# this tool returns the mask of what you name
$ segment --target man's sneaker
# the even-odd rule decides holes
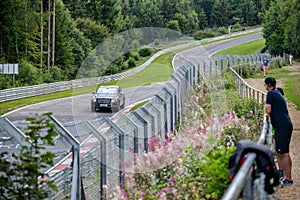
[[[280,182],[284,179],[286,178],[284,177],[280,177],[279,179],[279,183]]]
[[[281,179],[280,182],[281,185],[293,185],[293,180],[287,180],[285,177]]]

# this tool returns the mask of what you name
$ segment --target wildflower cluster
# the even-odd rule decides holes
[[[234,102],[240,102],[242,99],[227,102],[226,92],[219,92],[221,87],[219,82],[217,86],[213,86],[202,80],[193,88],[182,112],[181,122],[176,135],[169,133],[169,140],[162,144],[161,138],[154,134],[148,141],[149,153],[139,153],[136,157],[135,165],[125,171],[125,186],[117,189],[114,195],[114,199],[219,199],[229,184],[227,168],[229,157],[233,151],[233,147],[238,140],[250,137],[249,133],[256,122],[250,122],[258,119],[257,109],[253,110],[249,108],[246,116],[239,116],[234,109]]]

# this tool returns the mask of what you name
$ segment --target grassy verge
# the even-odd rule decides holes
[[[265,39],[263,38],[260,39],[252,41],[239,45],[232,47],[229,48],[221,51],[215,54],[214,55],[214,56],[227,55],[247,55],[254,54],[261,51],[261,50],[265,45]]]
[[[284,67],[282,68],[272,68],[268,71],[268,75],[269,77],[273,77],[277,80],[282,80],[284,84],[283,91],[284,89],[285,96],[287,99],[295,104],[297,108],[297,110],[300,110],[300,97],[299,99],[300,93],[300,76],[298,75],[294,75],[295,71],[292,72],[287,69]],[[253,78],[259,78],[264,79],[263,72],[259,72],[253,76],[250,77]]]
[[[284,90],[285,92],[285,96],[287,96],[288,100],[292,101],[296,106],[298,111],[299,110],[300,110],[300,76],[298,75],[292,75],[287,78],[286,78],[284,82],[285,84]]]
[[[167,81],[174,72],[172,66],[171,61],[174,55],[174,54],[170,52],[160,56],[155,60],[146,68],[142,71],[133,76],[122,79],[117,82],[117,83],[120,87],[124,88],[143,85],[148,85],[155,82],[163,82]]]

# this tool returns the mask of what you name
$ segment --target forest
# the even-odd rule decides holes
[[[153,27],[166,29],[198,39],[214,36],[214,32],[226,33],[229,25],[238,30],[244,27],[261,25],[269,52],[273,55],[292,52],[296,58],[300,56],[299,44],[300,36],[300,0],[0,0],[0,64],[18,63],[19,67],[15,87],[75,79],[82,63],[88,64],[91,59],[100,65],[102,59],[93,57],[87,62],[86,58],[92,53],[96,56],[101,50],[96,46],[119,34],[131,30],[147,27]],[[126,52],[116,60],[112,60],[108,68],[101,73],[110,74],[136,66],[135,62],[141,57],[151,54],[151,49],[146,47]],[[4,89],[12,87],[11,75],[2,74],[0,89]],[[144,46],[142,39],[134,42],[134,46]],[[106,49],[108,58],[114,51],[113,47]],[[124,39],[125,35],[121,35],[118,39]],[[100,71],[90,75],[100,75]],[[146,33],[141,31],[141,35]]]

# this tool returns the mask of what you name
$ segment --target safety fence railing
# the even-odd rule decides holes
[[[269,119],[265,117],[264,123],[260,137],[257,143],[262,146],[256,146],[261,149],[263,144],[265,148],[264,151],[266,152],[257,151],[254,144],[249,144],[252,146],[247,150],[246,148],[247,154],[243,155],[244,163],[238,162],[235,164],[241,166],[236,173],[233,180],[229,187],[226,191],[221,200],[236,200],[241,198],[245,200],[253,200],[278,199],[273,195],[274,191],[274,187],[278,185],[278,180],[276,180],[276,173],[277,169],[275,165],[272,161],[274,161],[273,152],[272,132],[272,128]],[[267,152],[269,155],[270,163],[264,163],[265,165],[261,164],[261,162],[268,162],[258,158]],[[270,174],[270,172],[266,172],[261,168],[266,168],[266,165],[268,165],[270,171],[272,171],[272,177],[265,177]],[[257,100],[263,100],[265,93],[261,93],[263,98],[256,97]],[[249,86],[250,85],[244,84],[252,90],[256,92],[256,89]],[[239,77],[241,82],[244,81]],[[266,159],[265,157],[262,159]]]
[[[189,63],[183,64],[170,78],[162,89],[142,107],[128,113],[118,113],[110,118],[102,118],[91,121],[81,122],[76,125],[77,130],[81,130],[85,135],[91,135],[81,143],[79,172],[71,172],[70,162],[72,164],[71,154],[66,157],[49,171],[50,177],[59,188],[60,193],[49,191],[50,199],[63,199],[68,198],[75,199],[79,199],[83,198],[82,196],[71,196],[71,189],[73,189],[71,182],[72,178],[71,173],[79,173],[77,182],[81,185],[80,192],[84,190],[84,199],[110,199],[116,185],[121,185],[125,182],[124,172],[127,166],[133,165],[135,161],[133,154],[137,154],[140,152],[148,152],[148,148],[147,144],[150,138],[155,135],[163,142],[169,137],[169,134],[175,131],[178,124],[181,120],[181,112],[186,96],[191,88],[201,76],[210,76],[226,71],[233,61],[231,59],[238,60],[238,56],[222,56],[223,63],[216,58],[204,61],[196,66]],[[244,82],[239,74],[230,68],[235,78],[236,83],[241,83],[241,87],[246,89],[241,90],[237,84],[237,90],[246,97],[246,91],[253,90],[247,96],[247,98],[255,98],[260,101],[261,97],[252,94],[256,89],[251,87]],[[263,133],[260,140],[266,140],[269,136],[264,128]],[[263,54],[251,55],[251,58],[258,60],[262,58]],[[252,59],[245,59],[244,63]],[[247,162],[253,159],[248,158]],[[77,191],[72,194],[79,194]],[[62,175],[65,179],[62,181]],[[243,178],[242,182],[246,181]]]
[[[235,62],[231,60],[239,60],[237,56],[222,56],[220,59],[206,60],[194,65],[187,63],[181,66],[170,78],[162,89],[151,99],[143,106],[127,114],[118,113],[110,118],[102,118],[90,121],[76,123],[77,135],[90,135],[81,142],[79,151],[72,151],[62,159],[52,168],[48,170],[48,180],[52,180],[58,187],[58,191],[48,191],[51,199],[110,199],[116,185],[120,185],[125,182],[124,171],[127,165],[131,165],[135,162],[133,153],[148,152],[147,143],[152,136],[157,135],[162,143],[168,138],[170,133],[174,132],[178,124],[181,120],[181,112],[186,96],[191,88],[201,76],[211,76],[224,71]],[[59,134],[71,135],[59,124],[56,129]],[[236,80],[243,79],[231,68],[232,73]],[[259,61],[263,55],[258,54],[256,55],[251,55],[252,58]],[[256,98],[258,95],[248,95],[247,97]],[[247,85],[252,91],[256,90]],[[250,59],[245,59],[245,64]],[[76,162],[72,159],[76,157]],[[245,94],[244,89],[242,94]]]
[[[32,97],[47,94],[68,90],[98,84],[122,79],[123,78],[131,76],[143,70],[147,66],[155,59],[161,55],[167,52],[203,44],[224,39],[241,35],[253,33],[261,31],[261,28],[257,28],[250,30],[232,33],[212,38],[203,39],[198,41],[191,42],[186,44],[183,44],[165,49],[162,50],[153,55],[148,61],[141,65],[130,70],[117,74],[110,75],[92,78],[86,78],[52,83],[36,85],[32,86],[20,87],[8,89],[0,90],[0,102],[2,102],[24,98]]]
[[[258,158],[263,153],[255,150],[254,148],[254,144],[251,144],[251,150],[244,155],[243,163],[236,163],[236,165],[242,165],[236,173],[234,178],[232,182],[222,198],[222,200],[236,200],[241,198],[241,197],[245,200],[251,200],[278,199],[272,195],[274,191],[272,187],[276,186],[275,182],[276,176],[274,171],[274,177],[266,178],[266,172],[258,168],[262,167]],[[256,99],[260,103],[264,103],[266,98],[266,93],[251,86],[241,77],[242,71],[243,70],[239,70],[239,65],[249,62],[250,67],[259,68],[261,67],[261,62],[262,56],[258,57],[252,56],[248,56],[236,59],[235,60],[238,65],[234,67],[229,67],[230,73],[234,78],[236,85],[237,91],[241,97],[246,99],[251,98]],[[263,145],[267,147],[264,151],[268,151],[270,155],[271,161],[274,160],[273,153],[272,128],[269,120],[265,117],[264,123],[260,137],[257,143],[259,145]],[[276,59],[271,60],[272,64],[278,62],[282,65],[287,58],[285,53],[284,56]],[[216,61],[216,65],[222,68],[224,61],[224,57],[223,59]],[[272,170],[277,170],[274,163],[270,163]],[[231,65],[229,60],[224,63]],[[225,60],[231,56],[226,56]],[[271,184],[268,182],[273,182],[274,186]],[[237,72],[238,70],[240,74]]]
[[[248,64],[255,68],[260,66],[264,54],[255,54],[247,56],[223,56],[199,62],[196,66],[189,63],[182,65],[170,78],[162,89],[147,103],[143,106],[127,114],[118,113],[110,118],[102,118],[91,121],[81,122],[76,124],[77,131],[81,132],[85,135],[90,135],[80,145],[80,151],[78,157],[77,167],[74,167],[74,163],[72,158],[76,152],[71,152],[52,168],[48,170],[49,178],[58,186],[58,191],[48,191],[51,199],[110,199],[116,185],[119,185],[125,182],[124,172],[126,165],[131,165],[135,162],[133,153],[148,152],[147,142],[154,135],[158,136],[162,142],[174,131],[181,120],[181,112],[186,96],[191,88],[201,76],[210,76],[222,72],[229,69],[234,77],[237,84],[237,90],[244,98],[255,98],[260,102],[264,102],[263,94],[251,87],[243,81],[240,74],[235,71],[239,65]],[[283,62],[286,57],[285,56],[278,61]],[[261,138],[267,137],[262,134]],[[250,157],[247,162],[251,161]]]

